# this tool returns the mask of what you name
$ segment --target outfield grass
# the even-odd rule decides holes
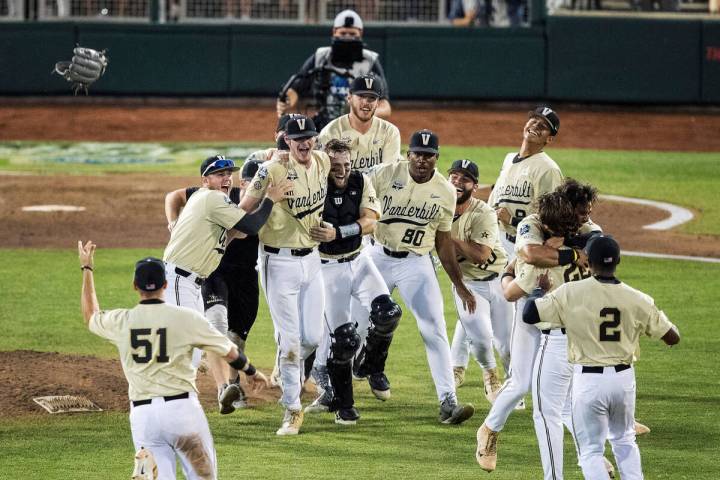
[[[475,432],[488,408],[481,391],[480,369],[471,366],[469,382],[459,390],[460,398],[478,406],[477,416],[462,426],[444,426],[437,423],[437,403],[422,344],[411,314],[405,314],[392,348],[387,371],[393,385],[393,398],[385,404],[376,401],[365,384],[356,384],[358,406],[363,417],[356,427],[344,428],[333,424],[330,416],[307,417],[302,434],[296,438],[275,438],[282,412],[276,404],[240,412],[224,418],[211,411],[209,418],[218,449],[221,479],[232,478],[469,478],[484,474],[474,462]],[[720,265],[662,260],[624,258],[619,274],[624,281],[651,294],[679,328],[684,340],[671,350],[657,342],[644,339],[638,369],[638,417],[654,430],[639,441],[647,479],[717,479],[717,446],[720,439],[717,375],[713,374],[720,342],[710,299],[717,297],[712,280],[720,275]],[[28,349],[81,353],[115,358],[114,346],[85,331],[79,311],[80,276],[75,250],[2,250],[4,282],[0,292],[2,333],[0,350]],[[12,472],[5,478],[50,479],[127,479],[133,452],[126,414],[104,412],[85,415],[0,419],[0,472]],[[541,477],[540,461],[532,425],[531,410],[513,413],[502,435],[499,454],[500,468],[490,479],[535,479]],[[134,260],[158,250],[113,250],[99,250],[96,261],[97,288],[102,308],[131,306],[136,300],[130,286]],[[248,353],[261,368],[271,367],[274,347],[268,310],[263,303],[250,339]],[[581,479],[571,446],[566,442],[566,479]],[[453,328],[455,316],[451,302],[444,302],[449,331]],[[445,298],[449,299],[449,284],[441,275]]]
[[[720,177],[720,153],[611,151],[550,148],[548,152],[562,168],[564,174],[592,183],[604,193],[671,202],[694,210],[700,214],[697,219],[681,226],[680,230],[688,233],[720,235],[720,189],[717,182]],[[180,175],[196,175],[199,161],[212,154],[221,153],[233,158],[244,158],[262,144],[240,143],[181,143],[165,144],[143,143],[70,143],[0,142],[0,170],[23,171],[41,174],[96,174],[141,172]],[[438,168],[444,173],[454,159],[469,158],[480,164],[481,183],[492,184],[497,177],[505,154],[517,147],[443,147]]]

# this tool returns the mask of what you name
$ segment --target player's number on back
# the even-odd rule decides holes
[[[425,233],[423,230],[407,229],[404,235],[401,240],[402,243],[410,244],[414,246],[421,246]]]
[[[611,318],[613,319],[602,322],[599,327],[599,337],[600,341],[613,341],[615,342],[620,341],[621,335],[620,330],[610,331],[619,327],[621,319],[619,309],[612,307],[605,307],[600,312],[600,318]]]
[[[139,350],[137,354],[133,353],[132,357],[135,362],[143,364],[151,361],[155,347],[148,337],[152,334],[152,329],[147,328],[141,329],[131,329],[130,334],[131,348],[134,350]],[[157,354],[156,361],[159,363],[166,363],[170,361],[167,355],[167,332],[166,328],[159,328],[156,330],[157,342]]]

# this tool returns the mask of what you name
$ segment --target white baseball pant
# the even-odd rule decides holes
[[[152,403],[131,408],[129,416],[133,441],[136,450],[144,447],[152,452],[158,467],[158,480],[174,480],[176,476],[176,454],[180,459],[184,475],[189,480],[217,479],[217,463],[213,440],[206,417],[196,395],[193,391],[187,399],[177,399],[166,402],[163,397],[152,398]]]
[[[503,385],[485,420],[485,424],[493,431],[500,431],[517,404],[531,388],[533,367],[540,338],[540,332],[535,326],[527,324],[522,320],[522,311],[527,298],[523,297],[516,302],[510,346],[510,376]]]
[[[468,346],[472,348],[474,357],[483,369],[496,368],[496,362],[493,350],[493,344],[498,351],[506,371],[509,369],[510,355],[510,335],[512,327],[512,306],[504,299],[499,278],[487,281],[466,281],[465,284],[475,297],[477,305],[475,313],[471,314],[464,309],[461,300],[453,286],[453,295],[459,319],[453,339],[451,350],[452,366],[468,366]],[[462,341],[463,334],[457,330],[465,331],[467,342]]]
[[[279,348],[279,366],[283,391],[280,403],[289,409],[297,410],[301,408],[300,396],[303,379],[303,361],[319,346],[322,335],[322,319],[325,302],[324,287],[319,254],[315,248],[311,254],[303,256],[292,256],[290,249],[281,248],[279,253],[266,253],[261,243],[259,250],[260,278],[272,319]]]
[[[456,396],[444,314],[442,294],[430,255],[416,255],[411,253],[405,258],[395,258],[385,254],[381,245],[377,243],[371,250],[370,255],[384,280],[389,292],[393,292],[397,287],[404,302],[415,317],[420,333],[425,345],[427,358],[439,401],[443,401],[448,396]]]
[[[364,323],[356,328],[362,339],[366,338],[369,321],[369,315],[371,303],[377,296],[389,293],[382,277],[368,255],[361,255],[351,261],[340,263],[334,260],[329,260],[322,264],[322,272],[325,291],[325,320],[323,324],[323,335],[321,343],[316,353],[316,365],[326,365],[330,346],[330,335],[336,328],[353,320],[353,305],[359,306],[364,315]]]
[[[612,367],[605,367],[602,373],[583,373],[581,365],[574,365],[572,389],[572,420],[574,425],[582,472],[586,480],[605,480],[609,479],[603,460],[605,441],[609,439],[621,478],[625,480],[643,480],[640,452],[635,438],[634,419],[636,392],[634,367],[618,372]]]
[[[198,312],[204,315],[204,307],[201,290],[201,286],[194,281],[198,275],[181,266],[180,268],[192,274],[188,277],[177,274],[175,270],[177,266],[169,262],[165,262],[167,287],[164,296],[167,304],[189,308]],[[202,350],[194,348],[191,363],[194,368],[198,368],[202,358]]]

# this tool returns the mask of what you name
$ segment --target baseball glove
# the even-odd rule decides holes
[[[84,90],[85,94],[88,95],[88,88],[104,74],[108,64],[108,60],[105,50],[99,51],[84,47],[76,46],[73,51],[73,56],[71,61],[62,61],[55,63],[54,72],[60,75],[73,85],[73,90],[76,95],[79,91]]]

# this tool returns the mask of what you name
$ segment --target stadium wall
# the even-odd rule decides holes
[[[463,29],[423,27],[368,27],[365,37],[367,45],[380,53],[394,99],[529,100],[539,99],[606,103],[720,104],[720,21],[692,19],[627,19],[592,17],[549,17],[544,26],[518,29]],[[110,72],[93,87],[93,93],[108,95],[231,96],[272,96],[317,46],[329,43],[327,26],[59,23],[5,23],[0,31],[0,94],[15,95],[69,94],[68,85],[50,72],[55,61],[69,58],[70,47],[77,43],[95,48],[109,48]]]

